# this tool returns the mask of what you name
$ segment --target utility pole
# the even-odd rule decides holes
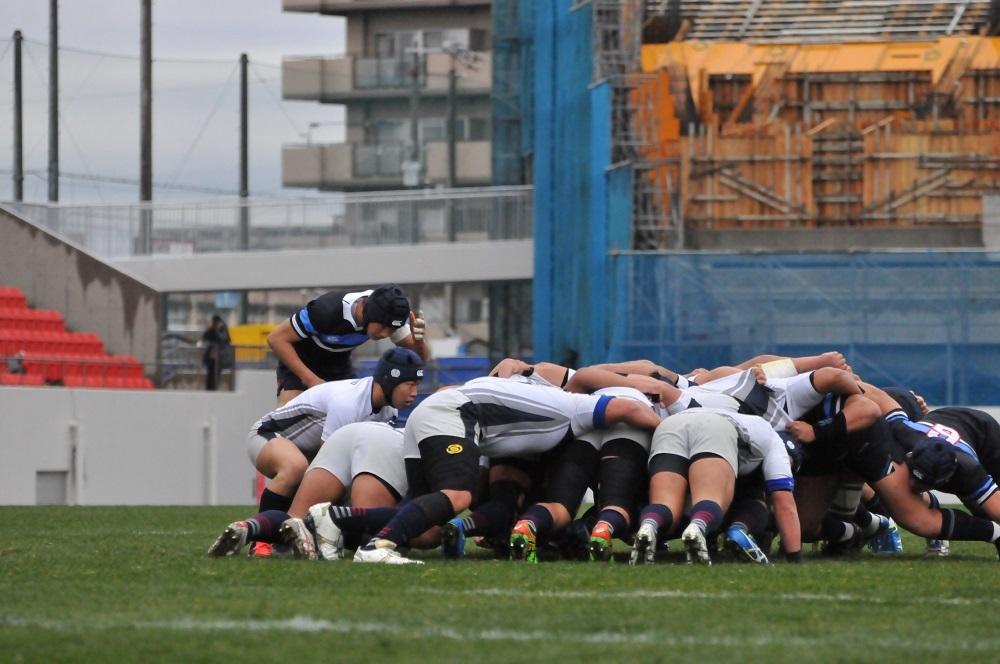
[[[23,100],[22,77],[22,44],[23,38],[20,30],[15,30],[13,34],[14,51],[13,56],[14,115],[13,140],[13,177],[14,201],[23,202],[23,124],[22,120]]]
[[[447,174],[446,185],[450,190],[456,187],[456,103],[457,75],[455,65],[456,54],[453,49],[449,54],[449,63],[446,123],[447,153]],[[447,225],[449,241],[454,242],[456,237],[454,201],[449,197],[446,202],[445,219]],[[451,325],[454,329],[454,315],[455,303],[453,295],[450,299]]]
[[[59,202],[59,164],[58,103],[58,0],[50,0],[49,74],[49,134],[48,167],[48,202]]]
[[[419,49],[414,48],[412,53],[411,72],[410,119],[410,144],[409,158],[411,162],[419,163],[420,159],[419,132],[419,114],[421,85],[420,74],[421,54]],[[419,181],[418,183],[412,186],[419,186]]]
[[[152,201],[152,44],[151,17],[151,0],[142,0],[140,21],[141,39],[140,81],[141,93],[140,126],[140,201],[146,203]],[[139,254],[148,255],[152,253],[152,211],[147,205],[141,212],[139,247]]]
[[[446,128],[448,145],[447,146],[447,188],[456,188],[456,169],[457,165],[456,150],[457,138],[456,134],[457,74],[455,64],[456,54],[452,52],[449,59],[450,63],[448,77],[448,83]]]
[[[240,224],[239,229],[240,249],[246,252],[249,248],[249,216],[248,199],[249,195],[248,170],[248,56],[243,52],[240,56],[240,181],[239,186],[240,208]],[[239,320],[242,325],[248,322],[248,293],[244,289],[240,294]]]
[[[240,227],[239,231],[240,239],[240,250],[249,250],[249,222],[246,201],[249,195],[248,184],[248,83],[247,79],[248,69],[248,55],[244,52],[240,57],[240,170],[239,193],[241,204]]]

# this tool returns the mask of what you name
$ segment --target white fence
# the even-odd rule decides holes
[[[496,240],[529,239],[532,235],[532,190],[531,186],[455,189],[429,189],[366,193],[353,193],[294,199],[224,199],[200,202],[88,205],[2,203],[10,211],[62,236],[103,258],[243,251],[256,251]]]

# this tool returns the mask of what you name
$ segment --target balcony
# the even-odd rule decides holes
[[[312,57],[285,59],[282,66],[282,93],[285,100],[312,100],[324,103],[345,103],[362,100],[403,98],[411,95],[413,86],[412,65],[405,60],[368,58],[352,56],[333,58]],[[460,61],[454,62],[458,76],[456,91],[459,96],[489,95],[492,83],[491,52],[478,52],[476,56],[476,66],[470,67]],[[446,96],[448,92],[448,76],[453,57],[445,53],[430,53],[425,56],[419,76],[420,95],[425,96]]]
[[[294,12],[304,12],[343,15],[358,12],[378,10],[422,10],[440,8],[491,6],[491,0],[282,0],[283,11]]]
[[[407,145],[397,143],[376,145],[341,143],[337,144],[290,145],[283,147],[282,169],[284,186],[338,190],[370,190],[399,188],[403,186],[402,164],[408,157]],[[480,186],[489,184],[491,179],[491,143],[487,141],[461,141],[456,144],[456,162],[457,186]],[[447,184],[448,144],[442,141],[424,144],[423,174],[425,187]]]

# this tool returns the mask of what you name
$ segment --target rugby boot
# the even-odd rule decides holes
[[[769,561],[765,553],[760,549],[752,536],[742,528],[731,526],[725,531],[725,546],[735,557],[739,561],[767,565]]]
[[[309,508],[308,515],[304,521],[307,528],[313,533],[319,558],[326,560],[336,560],[343,557],[344,544],[342,531],[333,521],[329,514],[330,503],[325,502],[314,505]]]
[[[252,543],[248,551],[248,558],[257,558],[268,559],[274,556],[274,547],[270,542],[257,541]]]
[[[289,518],[279,527],[279,538],[291,549],[293,556],[297,559],[317,560],[319,558],[313,536],[304,523],[302,519],[296,518]]]
[[[866,547],[873,553],[879,553],[882,545],[882,538],[888,533],[890,524],[890,519],[884,515],[872,514],[873,518],[878,520],[878,527],[874,534],[870,536],[866,543]]]
[[[821,554],[826,557],[838,557],[848,555],[856,555],[863,546],[866,538],[860,528],[856,528],[854,534],[850,539],[836,542],[828,540],[823,544]]]
[[[687,560],[688,564],[701,563],[711,565],[711,559],[709,553],[705,535],[697,525],[691,523],[684,530],[681,537],[686,550]]]
[[[396,550],[394,543],[388,540],[380,539],[374,539],[366,545],[357,549],[353,559],[355,563],[367,563],[397,565],[424,565],[422,561],[406,558]]]
[[[946,557],[950,555],[950,540],[932,539],[926,539],[926,543],[925,556],[938,557]],[[1000,548],[998,548],[998,552],[1000,552]]]
[[[892,519],[881,515],[879,529],[874,537],[870,539],[867,546],[869,550],[875,553],[894,554],[901,554],[903,551],[902,542],[898,527]]]
[[[591,561],[598,561],[605,562],[610,560],[613,552],[612,535],[607,523],[599,522],[590,533],[588,548],[588,559]]]
[[[247,541],[249,534],[249,524],[245,521],[238,521],[230,524],[216,540],[207,552],[209,556],[218,557],[237,555]]]
[[[442,527],[441,540],[441,554],[444,559],[459,559],[464,557],[465,539],[464,528],[463,523],[461,518],[457,517],[448,522]]]
[[[558,535],[557,545],[559,556],[564,560],[589,561],[590,530],[584,521],[576,519]]]
[[[641,525],[634,539],[633,546],[629,558],[629,566],[635,566],[641,564],[653,564],[655,560],[656,549],[657,545],[657,529],[652,523],[644,522]]]
[[[523,560],[527,562],[538,563],[537,552],[537,539],[534,531],[529,521],[520,520],[513,527],[510,537],[510,560]]]

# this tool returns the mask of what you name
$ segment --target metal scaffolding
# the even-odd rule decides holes
[[[679,211],[672,203],[671,189],[678,175],[675,171],[679,162],[664,155],[649,154],[648,147],[659,143],[659,109],[669,101],[656,74],[644,74],[641,70],[642,32],[648,1],[638,0],[594,0],[592,4],[593,82],[606,81],[611,91],[611,160],[613,164],[628,165],[632,172],[632,244],[637,249],[682,246],[683,234]]]

